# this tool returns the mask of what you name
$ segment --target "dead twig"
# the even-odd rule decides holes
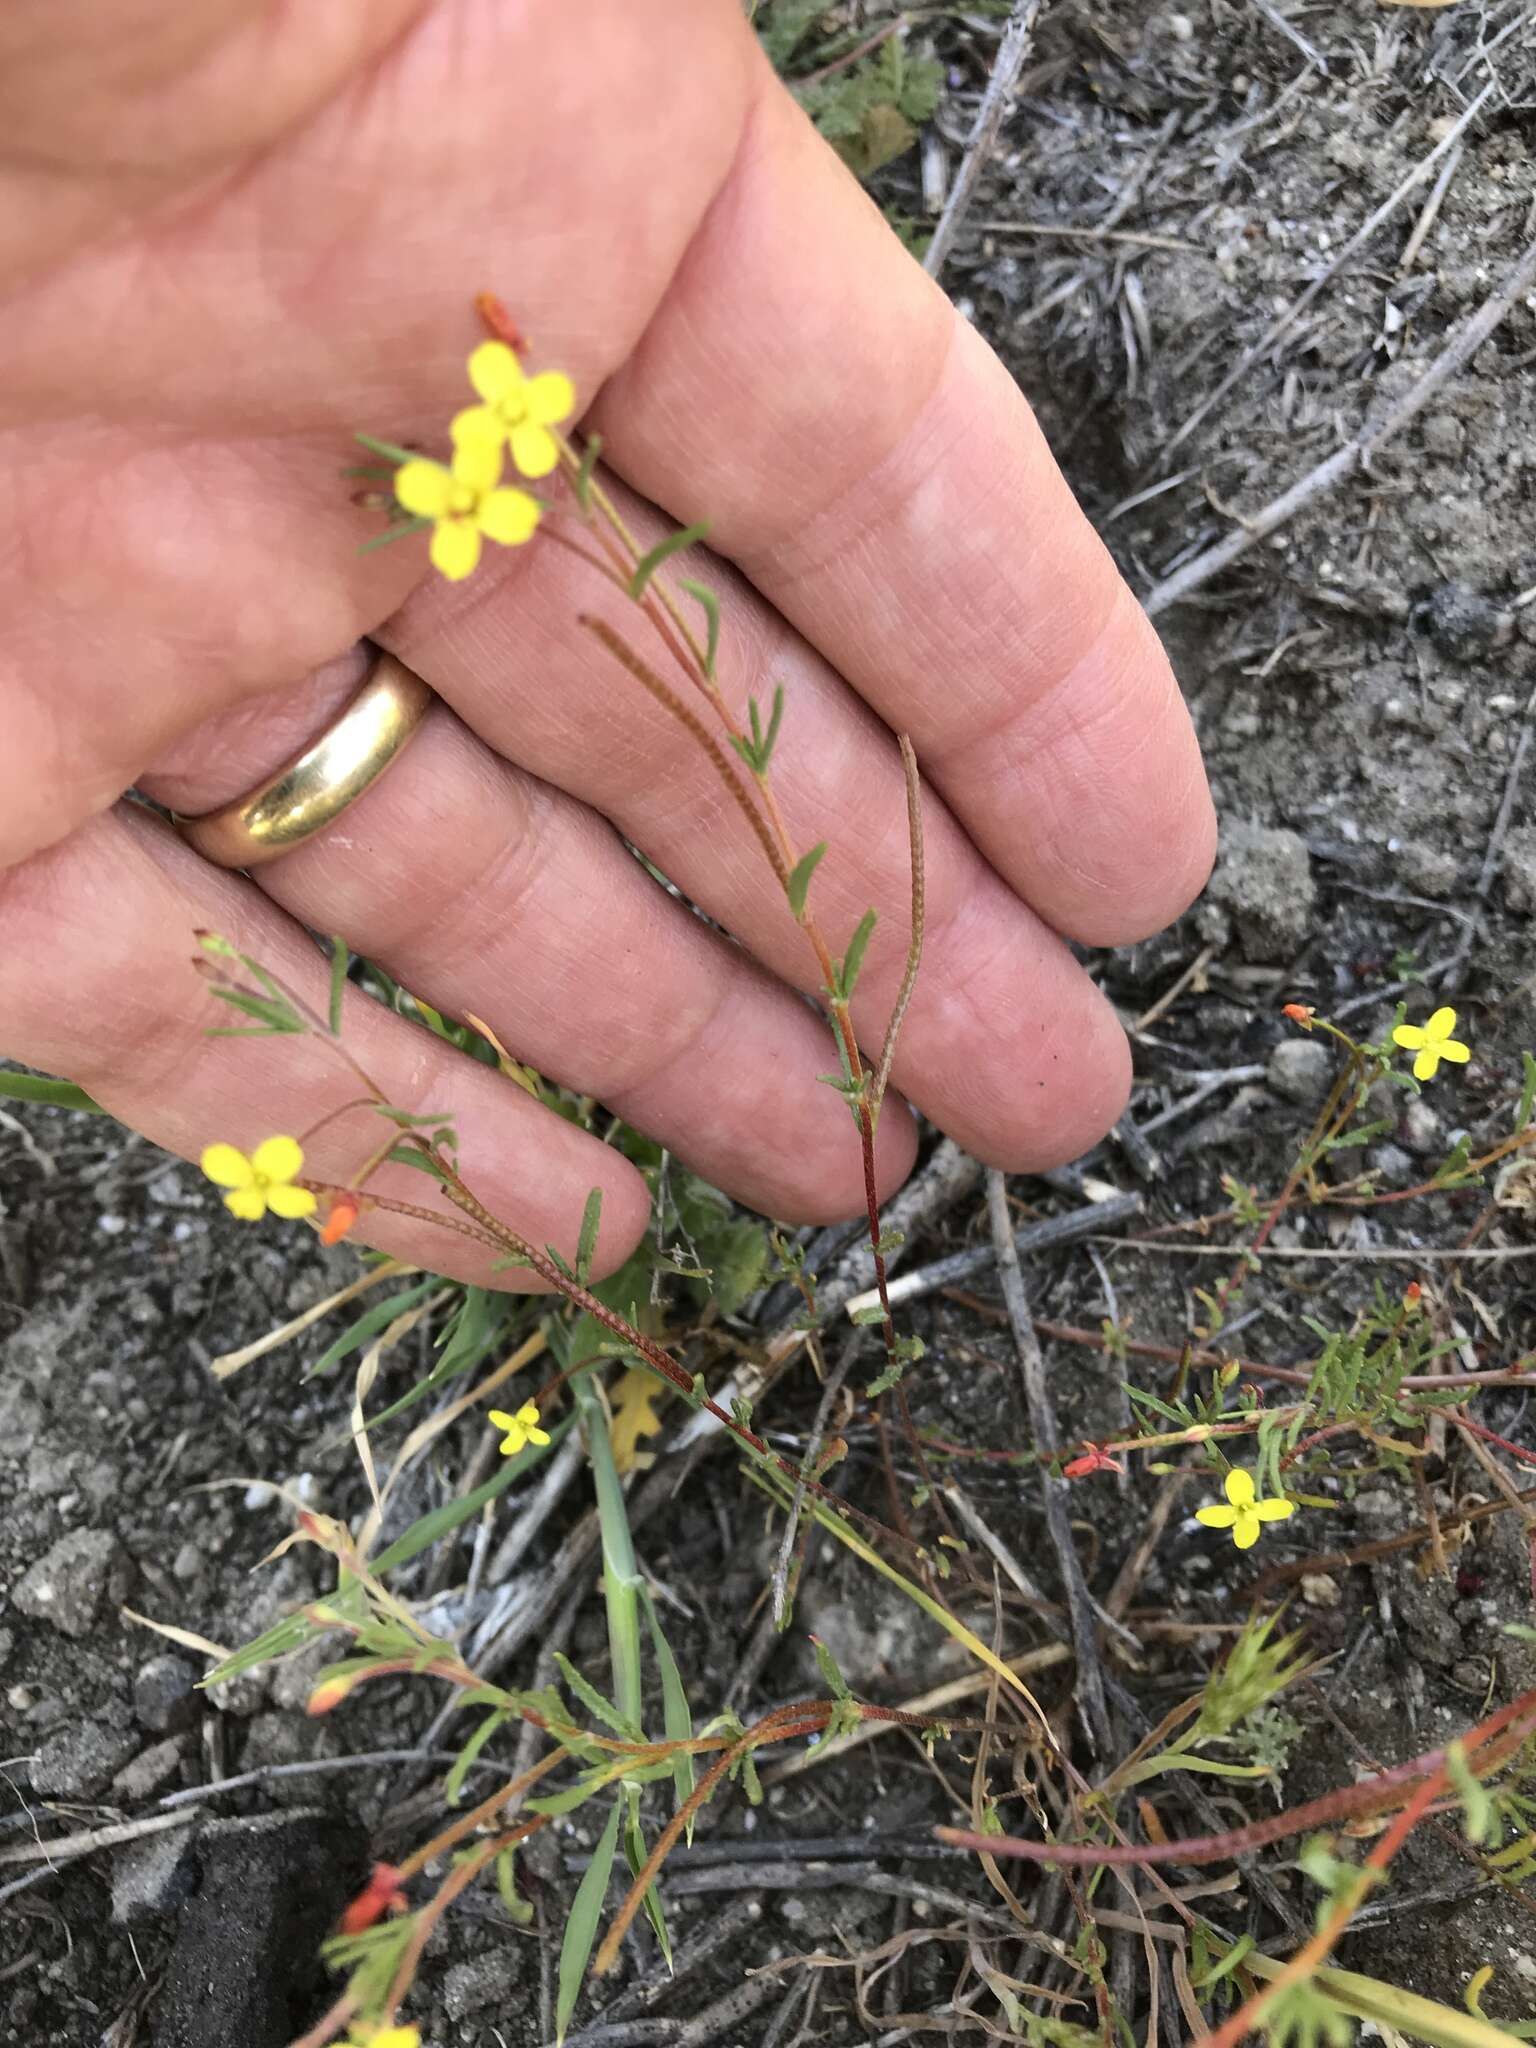
[[[1112,1740],[1093,1603],[1072,1535],[1065,1482],[1042,1470],[1040,1478],[1049,1535],[1067,1599],[1077,1670],[1076,1700],[1092,1746],[1097,1753],[1108,1753]],[[1059,1448],[1059,1434],[1046,1383],[1043,1357],[1035,1332],[1016,1247],[1003,1173],[989,1168],[986,1177],[987,1204],[1001,1285],[1015,1344],[1026,1421],[1038,1451],[1049,1456]]]
[[[924,258],[924,267],[933,278],[939,276],[960,226],[970,206],[979,178],[989,159],[1001,122],[1031,43],[1033,28],[1044,0],[1017,0],[999,47],[998,53],[962,160]]]
[[[1463,323],[1416,384],[1375,426],[1362,431],[1222,540],[1199,554],[1155,587],[1144,602],[1148,614],[1154,617],[1210,580],[1326,492],[1369,463],[1377,452],[1416,417],[1434,394],[1458,372],[1536,282],[1536,243],[1530,245],[1496,291]]]

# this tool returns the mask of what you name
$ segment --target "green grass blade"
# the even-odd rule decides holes
[[[623,1802],[617,1799],[576,1893],[564,1933],[559,1961],[556,2012],[557,2039],[563,2040],[582,1985],[604,1907],[617,1842]]]
[[[110,1113],[73,1082],[48,1076],[26,1073],[3,1072],[0,1076],[0,1098],[37,1103],[105,1115]]]

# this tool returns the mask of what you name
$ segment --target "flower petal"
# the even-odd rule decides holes
[[[271,1182],[290,1182],[302,1172],[304,1156],[299,1143],[292,1136],[276,1135],[264,1141],[252,1154],[251,1163],[257,1178]]]
[[[1196,1519],[1206,1526],[1218,1529],[1228,1529],[1234,1526],[1238,1518],[1238,1510],[1232,1506],[1216,1504],[1202,1507],[1196,1511]]]
[[[1250,1548],[1255,1544],[1260,1533],[1260,1522],[1258,1517],[1250,1511],[1238,1516],[1233,1532],[1233,1540],[1236,1547],[1243,1550]]]
[[[467,578],[478,564],[481,550],[479,529],[467,519],[440,519],[434,528],[429,550],[431,562],[447,580],[458,581]]]
[[[504,487],[488,492],[480,506],[475,518],[480,530],[496,542],[510,546],[522,544],[531,537],[539,522],[542,508],[532,496],[514,487]]]
[[[450,434],[456,448],[469,443],[484,443],[498,449],[505,436],[505,427],[497,412],[489,406],[479,406],[464,409],[454,416],[450,424]]]
[[[1414,1061],[1412,1070],[1415,1078],[1421,1082],[1426,1082],[1434,1078],[1442,1057],[1442,1047],[1429,1045],[1420,1051]]]
[[[558,465],[559,451],[555,438],[546,426],[525,421],[511,428],[508,438],[513,462],[520,472],[530,478],[538,478],[549,474]]]
[[[1454,1030],[1456,1022],[1456,1012],[1452,1007],[1442,1006],[1433,1013],[1427,1021],[1425,1032],[1430,1041],[1448,1038]]]
[[[543,425],[552,425],[565,419],[574,410],[576,395],[572,380],[562,371],[545,371],[528,380],[523,396],[526,418]]]
[[[1393,1043],[1406,1050],[1420,1050],[1426,1045],[1426,1033],[1421,1027],[1405,1024],[1395,1028],[1392,1034]]]
[[[494,402],[525,382],[521,365],[515,354],[505,343],[489,340],[476,347],[468,359],[467,370],[470,383],[483,400]]]
[[[424,459],[418,459],[403,464],[397,469],[394,479],[395,496],[402,507],[417,516],[434,518],[442,516],[448,504],[452,486],[452,477],[443,465]]]
[[[488,1414],[488,1421],[498,1429],[506,1430],[514,1425],[515,1418],[506,1412],[498,1410],[490,1410]]]
[[[478,493],[489,492],[499,482],[502,470],[502,457],[499,441],[489,441],[483,437],[471,434],[470,438],[457,442],[452,462],[452,478],[455,483],[466,486]]]
[[[254,1169],[249,1158],[237,1148],[227,1143],[216,1143],[205,1148],[201,1155],[200,1164],[202,1172],[218,1186],[230,1188],[248,1188],[254,1181]]]
[[[233,1215],[245,1221],[258,1221],[265,1213],[267,1205],[266,1191],[254,1185],[234,1189],[224,1195],[223,1199],[226,1206]]]
[[[1227,1499],[1235,1508],[1244,1509],[1252,1503],[1255,1493],[1255,1486],[1252,1474],[1243,1468],[1231,1468],[1225,1477],[1223,1489]]]
[[[1436,1049],[1441,1060],[1456,1064],[1465,1064],[1470,1062],[1471,1056],[1470,1048],[1461,1042],[1453,1039],[1447,1039],[1437,1044]]]
[[[1295,1502],[1282,1497],[1273,1497],[1256,1501],[1253,1505],[1253,1512],[1260,1522],[1272,1522],[1286,1519],[1295,1512]]]
[[[540,1412],[535,1402],[530,1399],[523,1404],[517,1412],[517,1421],[526,1427],[539,1421]]]
[[[268,1205],[274,1214],[288,1220],[296,1220],[312,1214],[318,1206],[316,1195],[310,1189],[284,1184],[270,1187],[265,1191]]]

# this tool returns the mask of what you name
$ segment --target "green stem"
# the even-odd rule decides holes
[[[590,1374],[578,1374],[569,1382],[580,1417],[595,1485],[604,1568],[604,1589],[609,1635],[614,1701],[622,1717],[641,1727],[642,1697],[639,1603],[640,1578],[627,1516],[627,1508],[610,1441],[606,1408],[600,1387]]]

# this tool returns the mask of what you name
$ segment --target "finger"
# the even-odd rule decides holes
[[[747,825],[691,735],[575,624],[587,606],[628,635],[649,635],[646,619],[601,585],[585,562],[562,552],[533,573],[506,557],[471,590],[430,585],[383,630],[387,640],[494,747],[608,817],[672,879],[778,974],[814,995],[820,969]],[[985,1160],[1017,1170],[1055,1165],[1092,1145],[1123,1109],[1130,1073],[1125,1038],[1113,1012],[1062,943],[979,856],[939,797],[923,796],[928,918],[922,969],[898,1050],[897,1084],[940,1126]],[[722,563],[703,565],[722,602],[722,686],[741,716],[750,693],[766,704],[780,684],[787,704],[772,776],[795,849],[826,840],[830,849],[811,883],[811,907],[838,954],[868,906],[880,917],[859,986],[854,1015],[866,1047],[878,1050],[904,968],[911,917],[905,783],[893,737],[845,684]],[[622,509],[647,544],[655,516],[625,497]],[[655,637],[635,642],[667,658]]]
[[[84,827],[64,845],[0,875],[0,1001],[8,1055],[77,1081],[122,1120],[183,1157],[196,1158],[207,1143],[228,1140],[246,1151],[275,1131],[298,1135],[362,1094],[359,1082],[317,1035],[210,1039],[207,1027],[239,1020],[209,996],[190,964],[197,927],[219,930],[325,1012],[327,971],[311,941],[251,885],[202,863],[150,815],[123,809]],[[650,1199],[640,1174],[611,1149],[539,1105],[510,1082],[352,989],[344,1004],[344,1042],[398,1108],[453,1117],[464,1177],[488,1209],[537,1247],[551,1242],[572,1258],[584,1201],[593,1186],[604,1191],[598,1270],[617,1268],[647,1229]],[[527,1285],[527,1273],[493,1270],[496,1256],[452,1231],[365,1210],[356,1237],[449,1276],[503,1288]],[[361,1108],[318,1131],[307,1145],[306,1173],[343,1183],[389,1132],[376,1110]],[[427,1175],[391,1164],[369,1187],[458,1219]]]
[[[1215,832],[1192,728],[1158,641],[1063,482],[1028,407],[997,358],[914,263],[765,67],[742,149],[638,349],[605,388],[595,415],[610,461],[642,493],[686,521],[708,516],[713,540],[896,728],[910,732],[928,773],[991,863],[1061,931],[1096,944],[1142,937],[1184,909],[1206,880]]]
[[[844,1102],[815,1078],[837,1062],[830,1031],[803,1003],[651,879],[607,824],[567,796],[496,757],[445,708],[432,710],[397,766],[316,840],[258,872],[261,885],[303,925],[339,934],[409,988],[452,1016],[482,1015],[516,1056],[580,1094],[591,1094],[715,1184],[781,1221],[827,1221],[859,1213],[865,1201],[861,1150]],[[228,798],[235,767],[229,736],[211,733],[205,770],[184,743],[170,773],[146,777],[147,793],[197,812]],[[887,1192],[907,1175],[916,1149],[911,1119],[894,1104],[879,1128],[878,1183]],[[282,757],[265,735],[244,729],[245,762],[234,792],[271,771]]]

